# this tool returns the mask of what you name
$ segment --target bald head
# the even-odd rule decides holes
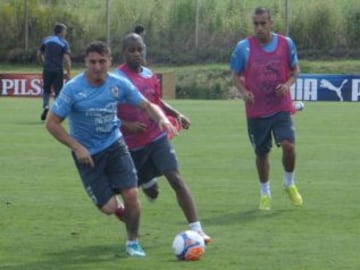
[[[135,33],[128,33],[122,40],[122,49],[125,50],[130,46],[135,43],[139,43],[143,45],[141,46],[144,46],[144,44],[143,40],[141,36]]]
[[[136,71],[137,71],[141,70],[141,66],[144,61],[144,50],[145,46],[143,40],[141,36],[135,33],[130,33],[125,36],[122,41],[122,54],[124,58],[125,61],[130,68]]]

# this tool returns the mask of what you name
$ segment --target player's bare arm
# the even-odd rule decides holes
[[[161,104],[162,108],[166,114],[175,118],[179,121],[182,127],[182,128],[187,129],[190,127],[191,123],[188,117],[187,117],[178,111],[169,104],[162,100],[161,99]]]
[[[67,80],[69,80],[71,77],[71,59],[69,54],[64,54],[63,59],[64,64],[64,68],[66,71]]]
[[[64,119],[56,115],[51,112],[50,111],[47,117],[46,128],[54,138],[71,149],[80,163],[83,163],[94,167],[94,163],[90,154],[87,149],[76,140],[70,136],[63,126],[62,123]]]
[[[37,58],[41,66],[42,65],[44,64],[44,57],[43,53],[39,50],[37,52]]]
[[[125,127],[126,130],[131,133],[144,133],[146,131],[147,127],[147,125],[143,123],[139,122],[135,122],[123,120],[121,120],[122,126]]]
[[[177,134],[176,130],[166,116],[163,111],[160,107],[154,104],[153,104],[146,100],[143,100],[139,105],[140,108],[147,111],[150,116],[158,123],[160,129],[163,130],[167,131],[168,133],[172,133]]]
[[[276,90],[275,90],[277,95],[279,96],[283,96],[289,91],[290,91],[291,86],[295,83],[298,75],[299,75],[300,71],[299,65],[297,64],[290,70],[289,74],[289,78],[285,83],[277,85]]]
[[[239,92],[243,99],[245,103],[252,103],[252,105],[255,101],[253,93],[245,88],[245,83],[242,74],[240,74],[233,72],[232,75],[234,83]]]

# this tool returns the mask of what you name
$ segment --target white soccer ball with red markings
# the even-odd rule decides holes
[[[204,254],[205,250],[205,244],[204,240],[197,232],[189,230],[187,230],[177,234],[174,239],[172,245],[173,251],[176,257],[180,260],[190,261],[199,260],[202,255]]]

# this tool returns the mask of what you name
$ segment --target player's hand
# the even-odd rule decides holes
[[[177,129],[176,129],[170,121],[166,118],[164,119],[160,119],[159,124],[158,122],[159,127],[161,130],[165,130],[167,133],[177,135],[178,133]]]
[[[242,93],[242,97],[245,103],[249,103],[254,104],[255,102],[255,98],[253,93],[249,91],[245,91]]]
[[[191,123],[189,119],[184,115],[180,114],[177,118],[177,119],[181,125],[182,128],[187,129],[190,127]]]
[[[275,92],[277,96],[285,96],[290,89],[288,85],[286,84],[278,84],[275,89]]]
[[[75,149],[73,149],[75,155],[79,163],[93,167],[95,166],[94,162],[90,154],[86,148],[81,145]]]

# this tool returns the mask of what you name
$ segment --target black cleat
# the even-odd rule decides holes
[[[159,194],[159,187],[156,178],[153,178],[148,182],[142,185],[142,189],[147,198],[150,202],[154,202],[157,198]]]
[[[40,117],[42,121],[46,120],[46,117],[49,109],[46,107],[45,109],[44,107],[42,114],[41,112],[41,117]]]

